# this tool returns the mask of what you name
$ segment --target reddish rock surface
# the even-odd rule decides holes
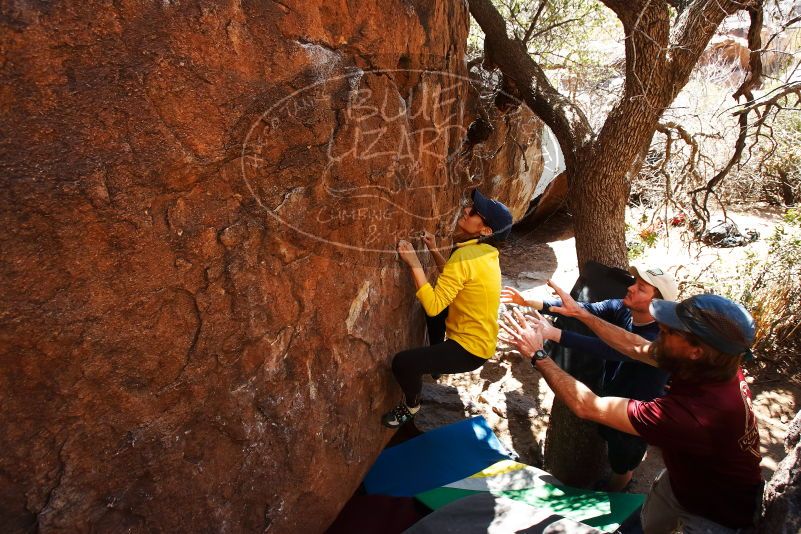
[[[459,199],[475,183],[455,167],[472,115],[463,59],[468,23],[467,6],[461,1],[284,0],[261,3],[24,3],[4,7],[0,25],[0,222],[0,348],[0,522],[6,531],[125,532],[318,532],[332,521],[390,436],[377,419],[400,396],[387,367],[392,353],[422,341],[422,319],[410,278],[391,252],[396,240],[424,228],[444,230],[452,222]],[[534,185],[505,179],[532,180],[533,171],[517,176],[521,148],[488,164],[488,188],[522,214]],[[508,136],[508,124],[494,133]],[[540,135],[530,127],[525,139]]]

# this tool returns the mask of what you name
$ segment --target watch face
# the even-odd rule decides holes
[[[535,351],[534,356],[535,359],[540,360],[547,358],[547,355],[542,349]]]

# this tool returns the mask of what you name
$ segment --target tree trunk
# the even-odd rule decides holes
[[[625,268],[628,264],[625,237],[625,208],[629,190],[627,181],[613,172],[619,152],[612,147],[598,146],[597,157],[586,151],[587,158],[578,162],[579,172],[568,176],[570,192],[570,207],[574,217],[573,222],[579,266],[583,267],[591,259],[610,266]],[[586,487],[602,478],[606,465],[605,444],[598,434],[596,424],[579,419],[560,401],[555,398],[546,439],[544,459],[546,469],[567,484]],[[599,380],[600,376],[582,376],[577,370],[566,368],[565,370],[586,384],[591,385]]]
[[[590,487],[603,476],[606,466],[605,443],[598,433],[597,424],[582,420],[575,416],[563,402],[555,398],[551,410],[549,426],[546,435],[544,455],[544,468],[565,484],[577,487]]]
[[[617,152],[606,147],[598,146],[599,157],[592,157],[587,161],[582,161],[577,173],[569,176],[569,206],[573,215],[573,225],[576,238],[576,249],[578,264],[581,271],[588,260],[592,260],[614,267],[626,268],[628,264],[625,237],[625,211],[629,190],[628,181],[611,173],[609,167],[610,160],[615,157]]]
[[[662,111],[637,108],[625,102],[614,110],[597,139],[587,147],[578,151],[574,171],[568,174],[570,208],[572,213],[578,263],[581,271],[588,260],[592,260],[614,267],[627,268],[628,260],[625,238],[625,213],[630,187],[629,172],[641,166],[636,162],[650,142],[656,120],[652,115]],[[565,483],[578,486],[588,486],[602,477],[606,467],[604,442],[598,435],[596,424],[580,420],[562,403],[555,399],[546,440],[545,468]],[[591,387],[601,379],[600,375],[584,376],[580,370],[565,368],[567,372]]]
[[[625,236],[625,211],[632,177],[638,173],[660,116],[687,82],[699,57],[724,17],[741,9],[760,9],[760,1],[741,2],[733,0],[700,0],[677,2],[642,0],[599,0],[618,16],[625,31],[626,65],[624,93],[596,136],[581,109],[553,87],[541,67],[532,60],[522,42],[508,38],[505,22],[490,0],[468,0],[470,12],[485,33],[485,53],[490,65],[500,67],[510,88],[552,129],[564,153],[579,266],[581,271],[588,260],[594,260],[610,266],[625,268],[628,264]],[[555,401],[546,443],[545,460],[547,468],[565,482],[582,485],[600,477],[599,458],[603,448],[594,427],[579,420],[561,403]],[[590,385],[596,378],[573,375]]]

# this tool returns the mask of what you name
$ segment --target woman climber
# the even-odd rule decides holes
[[[424,241],[440,272],[435,287],[430,284],[412,245],[403,239],[397,244],[400,257],[409,267],[417,289],[416,295],[426,313],[430,346],[406,350],[395,354],[392,363],[392,371],[404,394],[404,399],[382,417],[382,423],[389,428],[397,428],[411,420],[419,410],[423,376],[467,372],[477,369],[494,355],[499,326],[497,322],[501,287],[498,245],[506,239],[512,227],[512,215],[504,204],[485,197],[475,189],[472,193],[472,205],[464,208],[454,233],[455,248],[447,261],[437,250],[433,235],[426,233]]]

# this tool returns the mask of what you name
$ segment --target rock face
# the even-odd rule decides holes
[[[801,531],[801,412],[798,412],[791,423],[785,442],[785,447],[788,454],[780,464],[765,488],[763,503],[763,514],[759,526],[759,532],[768,533],[796,533]]]
[[[0,24],[3,61],[0,65],[0,215],[1,219],[0,314],[0,521],[5,531],[124,531],[315,532],[325,529],[354,490],[390,435],[377,421],[400,396],[387,366],[393,352],[422,342],[423,323],[410,278],[393,253],[395,242],[424,228],[445,234],[455,219],[460,198],[476,183],[464,169],[475,168],[474,154],[461,154],[469,125],[476,119],[464,59],[469,14],[463,1],[287,0],[255,3],[27,3],[4,9]],[[519,176],[520,147],[487,165],[487,189],[523,213],[536,176],[536,126],[523,133],[530,170]],[[510,134],[506,124],[491,135]]]
[[[477,118],[469,125],[461,153],[465,155],[454,167],[455,174],[461,174],[465,179],[478,184],[482,191],[486,191],[506,202],[511,209],[515,222],[528,217],[531,202],[534,198],[538,183],[543,176],[544,158],[542,142],[543,124],[525,105],[498,89],[500,82],[484,69],[474,67],[470,74],[470,91],[467,98],[471,114]]]

